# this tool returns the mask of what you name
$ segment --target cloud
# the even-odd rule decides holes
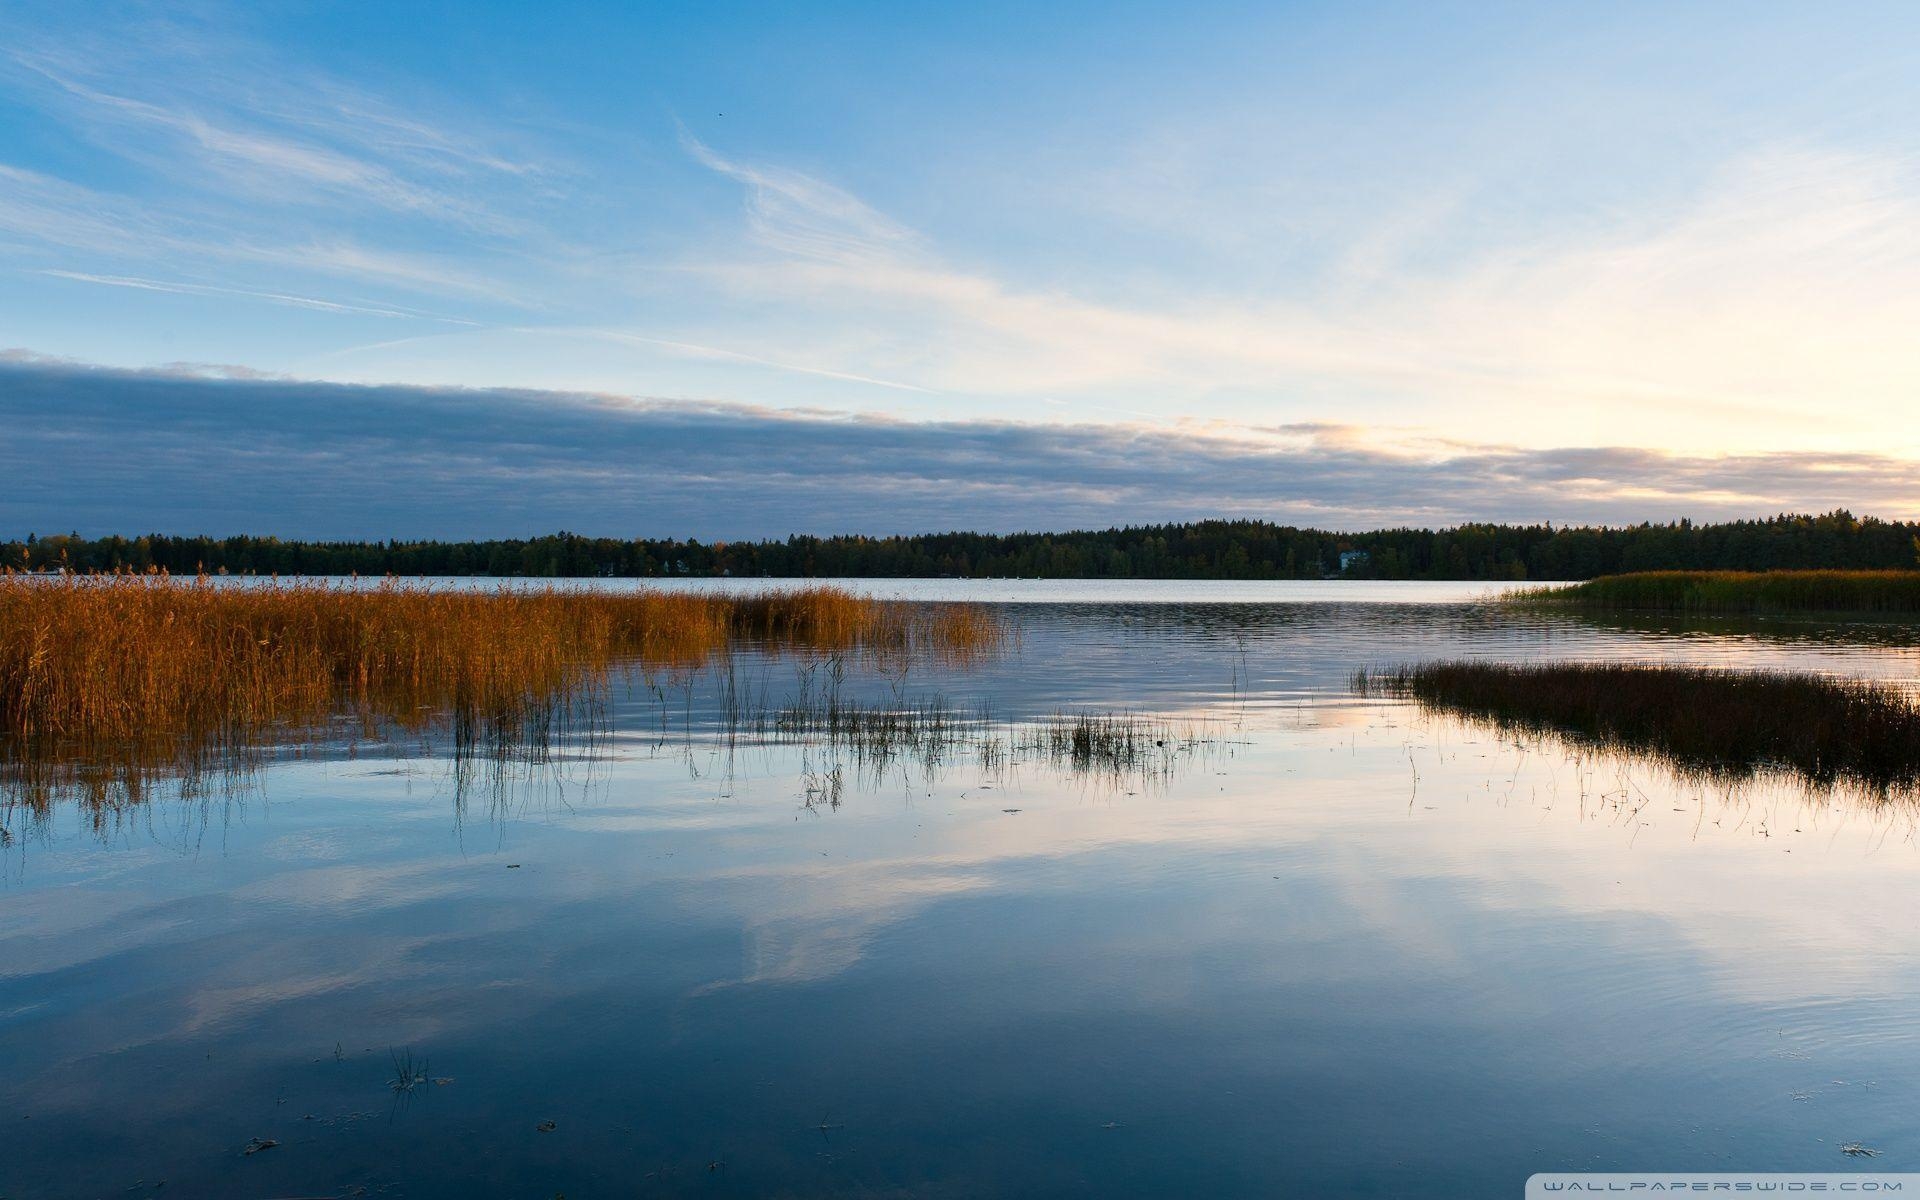
[[[344,234],[290,236],[287,228],[238,212],[215,219],[191,211],[153,206],[0,162],[0,245],[13,244],[22,260],[46,257],[52,250],[64,264],[72,251],[122,263],[164,264],[202,272],[210,267],[271,272],[276,286],[261,288],[198,284],[156,290],[198,289],[285,304],[286,289],[277,284],[291,273],[312,274],[423,293],[508,304],[520,309],[536,307],[524,294],[465,265],[471,259],[371,248]],[[41,268],[41,274],[91,279],[138,278],[123,270],[87,271],[64,266]]]
[[[593,534],[749,538],[800,532],[1054,529],[1235,515],[1344,528],[1486,520],[1616,521],[1745,515],[1845,506],[1890,517],[1920,516],[1920,487],[1908,462],[1874,454],[1785,453],[1700,457],[1629,448],[1532,449],[1460,443],[1371,444],[1348,428],[1161,428],[975,421],[916,422],[725,404],[519,390],[364,386],[239,377],[189,368],[120,372],[14,354],[0,358],[0,474],[12,481],[0,503],[0,530],[10,533],[78,528],[85,532],[254,532],[307,537],[496,536],[569,528]]]
[[[153,253],[157,248],[173,244],[165,222],[153,218],[142,206],[37,172],[0,163],[0,235],[9,236],[19,246],[37,248],[49,246],[128,256]]]
[[[186,15],[142,13],[90,33],[0,29],[0,86],[37,121],[0,173],[0,249],[18,269],[235,302],[187,306],[162,294],[116,308],[160,315],[182,341],[172,354],[366,378],[685,391],[949,416],[1053,411],[1126,418],[1201,415],[1251,425],[1320,419],[1543,447],[1625,441],[1670,451],[1861,450],[1920,458],[1920,428],[1904,418],[1920,383],[1909,330],[1920,324],[1920,177],[1900,143],[1866,153],[1770,130],[1639,193],[1528,199],[1524,177],[1540,160],[1470,158],[1389,189],[1371,169],[1311,173],[1255,136],[1277,131],[1168,113],[1144,154],[1086,148],[1041,160],[1011,132],[1003,148],[1040,192],[985,178],[931,192],[926,164],[868,156],[817,166],[833,139],[749,152],[660,126],[542,122],[516,103],[475,111],[388,75],[385,96],[298,64],[296,48],[257,44]],[[486,335],[394,344],[339,318],[426,310],[487,327]],[[34,334],[99,359],[125,354],[84,328]],[[1074,192],[1099,192],[1137,220],[1065,201]],[[1237,212],[1248,224],[1224,239],[1219,225]],[[239,303],[278,308],[230,321]]]
[[[638,333],[608,329],[539,327],[489,331],[491,336],[518,334],[571,336],[628,345],[655,347],[696,359],[746,363],[782,371],[793,372],[907,392],[930,393],[931,389],[896,381],[880,379],[799,363],[774,360],[735,350],[643,335]]]
[[[311,294],[309,275],[537,310],[528,285],[505,280],[524,271],[526,260],[569,261],[576,257],[560,227],[545,219],[563,170],[498,148],[507,138],[475,119],[433,121],[329,76],[283,61],[272,50],[193,25],[186,14],[144,14],[57,37],[0,23],[0,89],[111,169],[67,177],[0,161],[0,245],[14,251],[14,262],[105,278],[173,276],[209,293],[284,305]],[[408,309],[407,305],[374,302],[372,309]],[[431,102],[416,98],[409,110],[429,109]],[[326,301],[303,307],[339,312]]]
[[[512,232],[513,224],[426,178],[451,166],[523,175],[527,169],[487,153],[462,150],[460,142],[419,122],[386,117],[370,97],[343,104],[338,83],[277,80],[275,107],[264,107],[231,69],[196,78],[177,69],[179,64],[142,59],[139,70],[118,73],[123,83],[159,78],[163,89],[159,99],[143,99],[95,84],[87,77],[101,74],[100,65],[83,56],[43,47],[9,52],[19,73],[38,78],[67,103],[59,106],[73,124],[121,154],[201,187],[216,183],[285,201],[304,197],[321,204],[355,201],[403,213],[418,214],[494,232]],[[302,105],[292,97],[317,97]]]
[[[793,255],[830,261],[864,261],[879,264],[888,255],[913,249],[917,240],[909,230],[888,218],[847,191],[804,173],[777,167],[749,165],[724,157],[682,129],[680,142],[697,163],[740,183],[746,188],[751,231],[763,245]]]
[[[740,163],[688,139],[694,159],[747,188],[746,247],[697,265],[701,278],[739,297],[788,305],[812,344],[859,356],[829,365],[969,396],[1083,395],[1174,412],[1201,404],[1222,415],[1360,405],[1370,413],[1540,443],[1583,439],[1631,419],[1641,444],[1665,447],[1799,445],[1881,448],[1920,384],[1920,359],[1905,348],[1920,314],[1920,190],[1908,159],[1777,144],[1727,158],[1682,196],[1524,234],[1488,229],[1460,186],[1431,195],[1425,205],[1353,231],[1328,277],[1276,277],[1253,294],[1226,296],[1186,275],[1122,294],[1100,275],[1082,275],[1071,287],[1022,282],[1016,263],[991,267],[962,264],[842,189],[796,172]],[[1920,455],[1910,434],[1898,449]]]
[[[40,274],[81,282],[139,290],[191,295],[236,296],[262,300],[271,303],[326,312],[367,315],[398,319],[423,319],[472,326],[474,322],[412,310],[361,305],[283,293],[258,291],[175,281],[164,281],[125,276],[109,276],[57,269],[45,269]]]

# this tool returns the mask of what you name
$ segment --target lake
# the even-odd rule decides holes
[[[1516,1196],[1535,1170],[1848,1170],[1912,1165],[1920,1154],[1920,1021],[1920,855],[1912,806],[1765,777],[1720,785],[1548,739],[1519,738],[1349,688],[1356,669],[1437,659],[1665,661],[1814,671],[1911,685],[1920,674],[1920,635],[1899,625],[1581,619],[1500,608],[1487,584],[858,580],[872,594],[1002,604],[1016,646],[968,668],[825,662],[743,651],[728,668],[625,678],[594,717],[537,755],[463,762],[435,735],[286,749],[236,777],[163,787],[134,806],[8,804],[0,850],[0,1197],[628,1197],[653,1195]],[[886,739],[751,718],[826,694],[942,717]],[[1125,744],[1073,737],[1080,715],[1107,720]],[[669,587],[764,587],[767,581],[672,580]]]

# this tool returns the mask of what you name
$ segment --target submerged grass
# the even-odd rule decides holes
[[[1352,683],[1357,692],[1409,697],[1432,709],[1488,721],[1508,731],[1554,734],[1602,749],[1656,758],[1683,773],[1740,778],[1766,770],[1787,770],[1816,785],[1850,784],[1877,791],[1910,790],[1920,783],[1920,706],[1905,692],[1883,684],[1797,673],[1723,670],[1663,665],[1572,663],[1525,664],[1444,661],[1356,674]]]
[[[0,768],[11,791],[32,794],[58,785],[136,797],[145,774],[157,769],[201,773],[211,764],[232,766],[260,744],[410,729],[450,720],[457,746],[500,748],[542,738],[603,688],[608,670],[623,664],[648,668],[696,666],[737,646],[905,659],[920,656],[948,661],[992,653],[1003,637],[1000,620],[980,607],[873,600],[828,587],[743,596],[564,588],[457,591],[393,582],[365,589],[314,582],[237,585],[156,576],[0,577]]]
[[[1865,614],[1896,617],[1920,617],[1920,571],[1868,571],[1814,570],[1753,572],[1717,571],[1655,571],[1606,576],[1572,585],[1531,589],[1509,595],[1510,602],[1611,611],[1646,611],[1709,614]]]

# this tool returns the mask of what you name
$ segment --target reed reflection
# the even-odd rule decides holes
[[[1578,754],[1596,754],[1658,764],[1679,779],[1729,785],[1765,778],[1788,778],[1815,792],[1847,794],[1876,804],[1920,797],[1920,706],[1909,688],[1869,680],[1834,678],[1809,673],[1616,663],[1512,663],[1453,660],[1356,673],[1351,682],[1357,694],[1409,698],[1428,711],[1467,718],[1511,738],[1551,739]]]

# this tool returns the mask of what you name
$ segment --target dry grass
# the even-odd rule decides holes
[[[457,739],[512,738],[597,690],[613,665],[692,666],[746,643],[763,650],[952,659],[991,653],[1003,636],[992,614],[968,605],[913,605],[816,588],[751,597],[699,596],[648,590],[605,592],[566,588],[459,591],[390,582],[362,589],[316,583],[219,584],[153,575],[0,579],[0,763],[17,777],[54,764],[117,776],[123,764],[184,765],[237,756],[263,740],[336,733],[342,720],[411,729],[451,718]]]
[[[1645,611],[1711,614],[1864,614],[1905,617],[1920,616],[1920,571],[1871,571],[1813,570],[1753,572],[1717,571],[1656,571],[1607,576],[1568,586],[1532,589],[1510,596],[1512,601],[1611,611]]]

